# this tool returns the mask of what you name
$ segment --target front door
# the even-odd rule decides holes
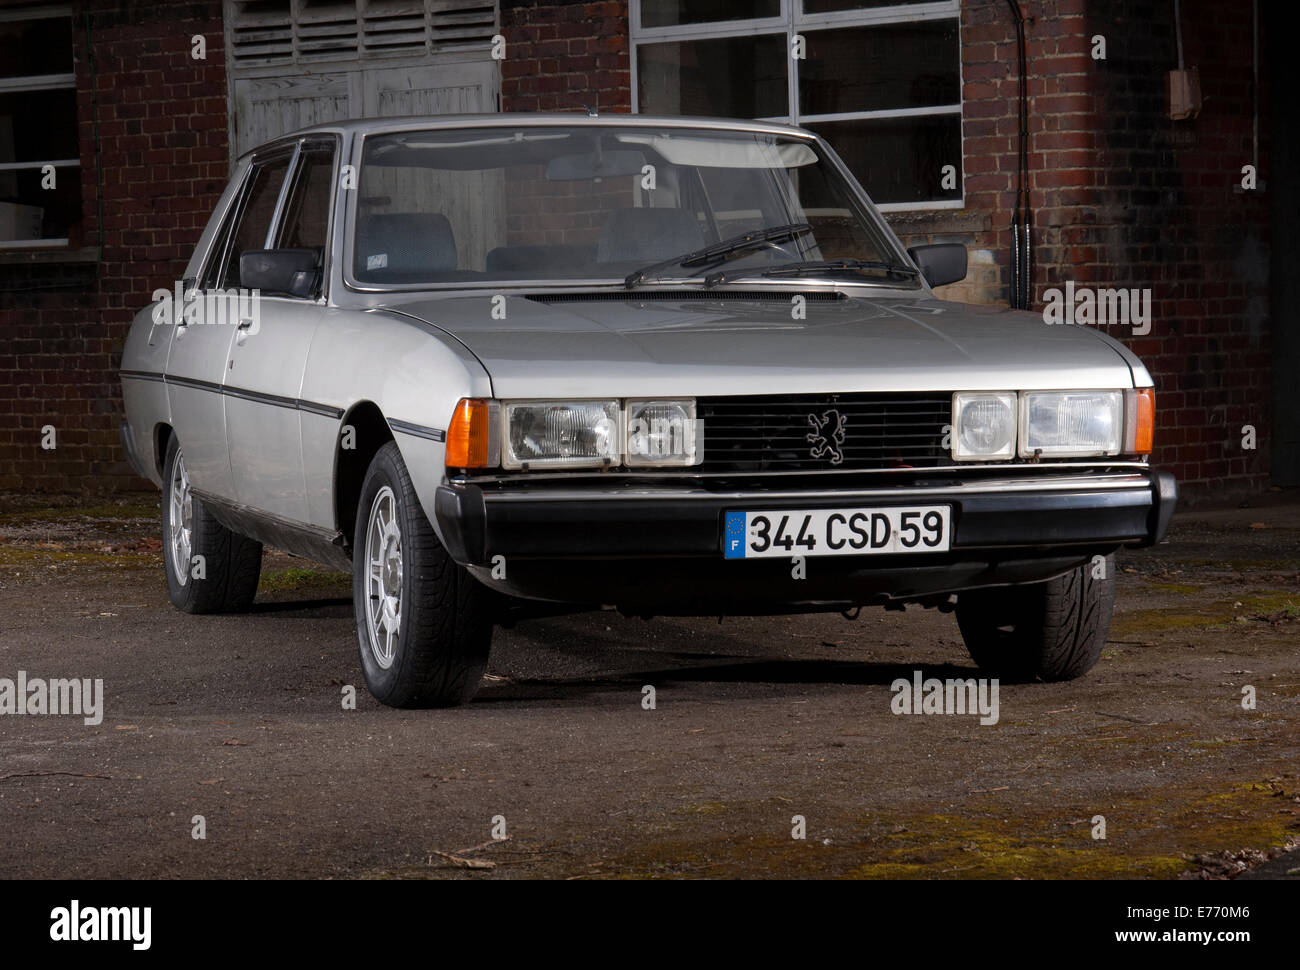
[[[319,405],[300,399],[307,357],[323,312],[323,292],[338,147],[335,136],[305,138],[300,144],[282,205],[282,214],[265,242],[265,249],[308,249],[316,252],[317,283],[309,295],[260,294],[256,317],[237,330],[230,350],[225,386],[226,417],[230,464],[238,502],[288,521],[302,524],[310,520],[301,449],[301,416]]]

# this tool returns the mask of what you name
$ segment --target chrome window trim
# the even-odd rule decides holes
[[[303,137],[294,142],[292,154],[272,214],[264,242],[263,249],[273,249],[275,241],[278,235],[288,197],[298,170],[302,151]]]

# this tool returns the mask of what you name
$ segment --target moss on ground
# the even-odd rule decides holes
[[[1272,614],[1284,612],[1300,611],[1300,591],[1268,589],[1254,594],[1245,594],[1238,598],[1217,598],[1196,609],[1181,607],[1177,609],[1155,608],[1115,614],[1111,628],[1112,636],[1152,633],[1182,629],[1223,627],[1256,614]]]
[[[758,876],[793,878],[926,879],[930,878],[1043,879],[1174,878],[1195,868],[1192,855],[1283,846],[1294,836],[1295,815],[1279,814],[1276,783],[1234,783],[1219,791],[1191,788],[1163,788],[1149,796],[1104,796],[1086,806],[1062,803],[1049,808],[1033,806],[1009,793],[1002,810],[991,806],[965,815],[950,813],[890,814],[874,818],[828,819],[809,812],[806,841],[775,834],[763,837],[691,839],[688,820],[671,826],[679,839],[657,840],[626,853],[603,857],[598,871],[583,873],[594,877],[643,878]],[[769,831],[782,829],[792,813],[789,803],[707,803],[680,814],[703,815],[733,831],[754,831],[754,820],[761,817]],[[1105,815],[1107,839],[1093,839],[1093,815]],[[827,846],[818,835],[818,830],[840,832]]]
[[[351,590],[351,576],[340,571],[293,566],[286,568],[263,570],[259,581],[258,594],[268,593],[295,592],[309,589],[314,590],[347,591]]]

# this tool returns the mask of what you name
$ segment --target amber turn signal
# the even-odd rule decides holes
[[[494,416],[492,402],[484,399],[463,399],[457,404],[447,431],[445,465],[450,468],[478,469],[492,467],[496,464],[493,445]]]
[[[1149,387],[1137,389],[1131,392],[1129,412],[1130,419],[1129,446],[1126,450],[1133,454],[1142,455],[1150,455],[1153,449],[1154,429],[1154,389]]]

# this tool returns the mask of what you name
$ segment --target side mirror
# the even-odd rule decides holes
[[[241,287],[247,289],[258,289],[266,293],[280,293],[298,297],[310,297],[316,288],[319,274],[317,270],[318,252],[313,249],[278,249],[274,250],[249,250],[241,253],[239,266]]]
[[[931,287],[946,285],[964,280],[967,274],[967,253],[965,245],[958,243],[943,243],[911,247],[907,251]]]

